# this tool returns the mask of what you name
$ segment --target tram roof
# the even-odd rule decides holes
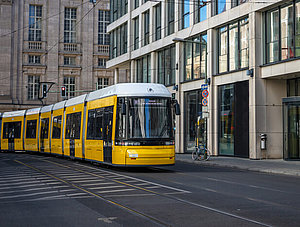
[[[79,104],[84,103],[85,99],[87,95],[85,93],[84,95],[78,96],[73,98],[66,101],[65,106],[66,107],[67,107]]]
[[[86,101],[90,101],[110,96],[115,95],[122,97],[126,97],[130,96],[135,97],[143,97],[147,96],[158,97],[171,97],[171,93],[169,91],[165,86],[161,84],[147,83],[120,83],[122,84],[118,84],[114,85],[89,93],[87,98]]]
[[[52,109],[53,105],[54,104],[42,107],[40,112],[43,113],[50,112]]]
[[[15,111],[7,112],[3,113],[3,117],[2,115],[3,118],[12,117],[24,116],[26,110],[18,110],[20,111]]]
[[[65,100],[60,102],[59,102],[53,105],[53,110],[56,110],[64,108],[66,101]]]
[[[41,107],[37,108],[29,109],[26,111],[26,117],[28,115],[39,114],[39,113],[41,109]]]

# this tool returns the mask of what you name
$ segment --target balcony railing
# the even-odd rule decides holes
[[[74,53],[81,53],[81,43],[60,43],[60,50],[61,52]]]
[[[41,52],[46,51],[46,42],[44,41],[24,41],[24,50],[27,51],[36,51]]]
[[[94,45],[94,53],[97,54],[108,56],[109,56],[109,45]]]

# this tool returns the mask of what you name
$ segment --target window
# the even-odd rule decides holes
[[[32,139],[36,138],[37,126],[37,120],[27,120],[26,129],[26,138],[30,138]]]
[[[134,2],[134,9],[138,8],[139,6],[139,0],[133,0]]]
[[[215,0],[214,4],[215,3],[214,7],[215,5],[215,10],[214,15],[216,15],[226,11],[226,1],[222,0]]]
[[[148,9],[144,14],[143,12],[144,26],[144,33],[143,42],[144,40],[143,44],[144,46],[149,44],[150,40],[149,41],[150,27],[150,14]]]
[[[54,139],[60,139],[61,135],[62,121],[62,115],[60,115],[53,118],[52,138]]]
[[[75,95],[75,77],[64,77],[64,85],[66,88],[66,95],[68,98],[76,96]]]
[[[167,30],[166,28],[166,35],[170,35],[170,34],[174,33],[174,29],[175,15],[175,1],[173,0],[168,0],[166,5],[167,9],[166,14],[166,24],[167,22],[166,26]]]
[[[155,6],[155,35],[154,40],[158,40],[161,39],[161,3],[159,3],[159,4]]]
[[[81,120],[81,112],[76,112],[78,113],[67,114],[66,120],[66,124],[65,139],[80,139]]]
[[[190,0],[183,0],[181,4],[182,9],[181,28],[182,29],[188,28],[190,25]]]
[[[219,27],[218,34],[219,43],[218,48],[218,73],[222,73],[241,69],[249,67],[249,29],[248,18],[246,18],[233,23],[220,28]]]
[[[28,63],[31,64],[40,64],[41,62],[41,56],[39,55],[29,55],[28,58]]]
[[[296,57],[300,57],[300,37],[299,33],[300,29],[300,1],[293,1],[292,3],[276,8],[270,11],[266,12],[265,17],[265,22],[266,26],[265,30],[266,35],[265,40],[265,63],[270,63],[288,59]]]
[[[175,45],[173,45],[171,46],[158,52],[158,83],[165,84],[163,85],[168,85],[175,84],[175,60],[176,62],[175,53]]]
[[[77,58],[73,57],[64,56],[64,65],[75,66],[76,64],[76,59]]]
[[[34,5],[29,5],[29,31],[28,36],[29,34],[28,40],[31,41],[41,41],[42,26],[41,21],[42,23],[42,6]]]
[[[192,39],[193,43],[191,42],[185,42],[184,49],[184,75],[183,80],[185,81],[197,79],[204,78],[206,77],[207,69],[207,35],[203,34]]]
[[[244,3],[248,1],[249,0],[232,0],[231,2],[231,6],[232,8]]]
[[[9,138],[20,139],[21,137],[21,121],[16,121],[18,122],[4,122],[3,127],[3,139],[11,139]]]
[[[103,139],[103,109],[105,108],[99,108],[97,109],[93,109],[88,111],[88,117],[87,134],[86,139],[91,139],[89,140],[98,139]]]
[[[113,22],[124,15],[127,14],[128,10],[128,0],[110,0],[111,16],[112,14],[111,21],[112,22]]]
[[[48,139],[49,131],[49,118],[42,118],[41,121],[41,125],[40,138],[43,139]]]
[[[109,11],[99,10],[98,27],[98,44],[101,45],[109,45],[109,34],[107,32],[107,27],[110,21],[110,13]]]
[[[106,67],[106,63],[107,59],[103,58],[98,58],[98,67],[105,68]]]
[[[202,0],[196,0],[195,3],[195,13],[194,11],[195,19],[195,23],[197,23],[203,21],[207,19],[207,5],[206,7],[207,2]]]
[[[136,71],[137,75],[137,82],[140,83],[150,83],[151,81],[151,56],[149,55],[147,55],[143,57],[142,58],[137,60],[137,67]]]
[[[137,17],[133,19],[134,33],[134,50],[138,49],[139,47],[139,17]]]
[[[30,100],[34,100],[38,99],[39,88],[40,78],[39,76],[28,76],[28,82],[27,89],[28,87],[27,99]]]
[[[64,43],[75,43],[76,41],[76,23],[77,13],[76,8],[65,8],[64,21]]]
[[[106,87],[109,85],[109,78],[98,78],[97,87],[98,90]]]
[[[111,42],[111,46],[110,50],[111,50],[110,54],[111,58],[114,58],[124,54],[127,53],[127,48],[128,44],[127,42],[128,38],[127,23],[124,23],[124,24],[120,26],[116,29],[110,34]]]

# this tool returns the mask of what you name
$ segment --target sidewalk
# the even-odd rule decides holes
[[[217,166],[226,167],[236,168],[245,170],[256,171],[266,173],[278,174],[282,174],[294,176],[300,176],[300,161],[285,161],[281,159],[271,159],[255,160],[245,159],[247,158],[227,157],[219,156],[215,157],[211,157],[208,161],[193,161],[191,158],[191,154],[176,154],[176,161],[180,161],[190,163],[201,165]]]

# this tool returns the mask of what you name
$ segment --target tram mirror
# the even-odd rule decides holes
[[[121,109],[121,113],[122,115],[126,115],[126,103],[122,103]]]
[[[180,115],[180,106],[177,101],[174,106],[175,108],[175,113],[176,115]]]

